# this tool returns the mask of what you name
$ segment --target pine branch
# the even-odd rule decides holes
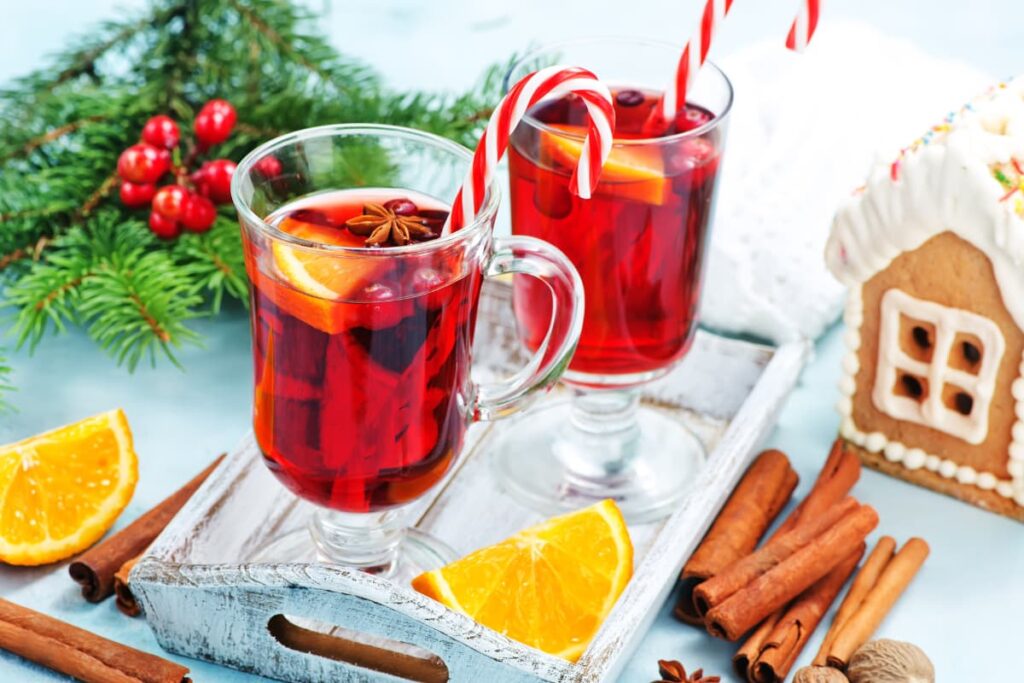
[[[179,262],[186,264],[195,285],[196,292],[209,302],[211,313],[219,313],[225,295],[243,302],[247,303],[247,281],[238,225],[234,219],[219,216],[211,230],[207,233],[185,235],[179,240],[175,250],[175,256]]]
[[[0,414],[7,412],[13,411],[13,406],[8,400],[8,395],[15,389],[11,379],[12,369],[9,365],[5,354],[3,348],[0,348]]]

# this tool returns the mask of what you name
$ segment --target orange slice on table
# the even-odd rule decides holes
[[[481,549],[443,568],[422,574],[413,580],[413,587],[418,591],[515,640],[575,662],[586,648],[611,610],[632,575],[633,549],[625,522],[615,503],[607,500],[578,511],[554,518],[522,531],[495,545]]]
[[[384,264],[381,258],[345,256],[321,252],[276,241],[272,245],[274,265],[288,284],[272,282],[269,278],[262,278],[256,285],[279,306],[304,322],[329,334],[334,334],[346,328],[346,307],[338,305],[338,301],[348,300],[363,287],[372,282]],[[301,238],[324,244],[338,244],[338,230],[302,224],[286,231]]]
[[[21,565],[38,565],[70,557],[95,543],[111,526],[132,497],[138,477],[137,457],[133,449],[132,435],[124,413],[117,409],[0,448],[0,562]]]
[[[610,195],[659,206],[665,203],[669,184],[664,175],[664,163],[661,148],[653,145],[613,146],[601,174],[597,194]],[[582,152],[586,128],[578,126],[555,124],[550,126],[578,137],[569,137],[542,131],[541,140],[541,160],[545,161],[545,156],[563,166],[574,168]]]

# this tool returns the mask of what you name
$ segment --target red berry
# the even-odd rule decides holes
[[[159,214],[163,217],[177,221],[181,218],[190,194],[186,188],[178,185],[169,185],[161,188],[157,191],[152,201],[152,206],[153,212]]]
[[[186,202],[180,218],[181,222],[186,230],[197,232],[204,232],[211,228],[216,218],[216,208],[212,202],[205,197],[191,193]]]
[[[256,163],[253,167],[254,171],[266,178],[274,178],[278,176],[282,173],[283,168],[279,159],[272,155],[268,155]]]
[[[169,157],[165,155],[165,150],[161,150],[149,144],[142,143],[133,145],[122,152],[118,160],[117,169],[118,174],[125,180],[136,183],[155,183],[169,168]]]
[[[192,179],[200,193],[217,203],[227,203],[231,201],[230,191],[231,179],[235,171],[236,164],[226,158],[205,162],[200,169],[193,175]]]
[[[195,134],[199,141],[206,145],[218,144],[228,139],[234,127],[237,117],[234,107],[225,100],[215,99],[209,101],[202,107],[195,120],[194,125]]]
[[[150,118],[146,123],[142,131],[142,137],[144,141],[152,145],[166,149],[172,149],[178,145],[180,137],[180,132],[176,122],[166,115],[158,115]]]
[[[125,206],[134,208],[143,206],[149,204],[155,195],[156,189],[155,184],[150,183],[138,184],[127,181],[123,181],[120,187],[120,199]]]
[[[404,198],[399,198],[388,201],[384,204],[384,208],[393,212],[397,215],[413,215],[417,213],[417,207],[411,200]]]
[[[176,237],[180,234],[181,230],[179,223],[175,220],[164,216],[152,210],[149,217],[149,226],[152,232],[162,239],[168,240]]]

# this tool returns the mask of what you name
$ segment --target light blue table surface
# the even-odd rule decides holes
[[[13,354],[19,413],[0,417],[0,444],[113,407],[124,407],[131,421],[140,458],[140,481],[135,497],[114,528],[120,528],[186,480],[217,453],[232,447],[248,428],[250,396],[249,334],[243,310],[196,324],[206,346],[182,352],[183,372],[165,363],[130,374],[116,367],[84,337],[75,333],[47,340],[35,355]],[[1024,645],[1024,530],[1019,524],[867,471],[855,492],[881,512],[881,531],[902,540],[916,534],[929,540],[933,552],[923,571],[882,626],[878,635],[913,641],[929,652],[943,681],[1023,681],[1014,648]],[[435,2],[353,0],[346,3],[313,3],[327,10],[324,27],[340,49],[366,58],[398,86],[461,87],[470,84],[483,65],[500,60],[525,44],[574,35],[619,33],[679,40],[691,24],[697,2],[631,1],[628,5],[571,0],[566,2],[457,0]],[[826,1],[826,21],[839,17],[861,19],[914,41],[935,54],[960,59],[1001,76],[1024,72],[1024,4],[1010,0],[942,3],[919,0]],[[790,454],[803,480],[796,496],[806,492],[834,436],[838,420],[834,411],[841,346],[839,331],[833,328],[817,345],[816,355],[790,399],[769,442]],[[163,655],[144,620],[122,618],[110,601],[99,605],[84,603],[63,564],[35,569],[0,568],[0,595],[128,644]],[[133,2],[51,0],[40,3],[4,3],[0,31],[0,82],[34,67],[45,52],[58,48],[69,35]],[[672,657],[731,681],[727,663],[735,648],[673,621],[667,604],[624,672],[622,680],[642,682],[656,678],[656,659]],[[784,30],[787,20],[778,3],[747,3],[738,8],[719,47],[724,53],[766,36],[765,25]],[[63,679],[12,656],[0,652],[0,681],[14,683]],[[206,663],[172,656],[191,667],[196,681],[260,680]],[[421,41],[380,40],[382,30],[426,40],[441,25],[451,26],[460,40],[435,40],[423,51]],[[818,646],[820,631],[800,658],[804,664]]]

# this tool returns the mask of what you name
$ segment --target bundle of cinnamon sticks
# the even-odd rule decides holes
[[[758,550],[757,544],[790,499],[799,479],[785,454],[774,450],[764,452],[754,461],[704,539],[682,571],[680,596],[674,614],[683,621],[704,626],[712,636],[734,641],[747,636],[733,660],[737,671],[744,679],[757,683],[768,683],[784,680],[803,648],[863,556],[867,537],[879,523],[877,511],[847,495],[860,476],[860,461],[837,440],[811,491]],[[850,654],[869,637],[925,558],[928,545],[916,538],[906,545],[913,550],[904,563],[878,568],[886,552],[875,549],[865,567],[872,568],[855,597],[847,596],[850,607],[836,619],[834,644],[823,655],[834,666],[842,668]],[[880,579],[883,573],[891,573],[884,585]]]

